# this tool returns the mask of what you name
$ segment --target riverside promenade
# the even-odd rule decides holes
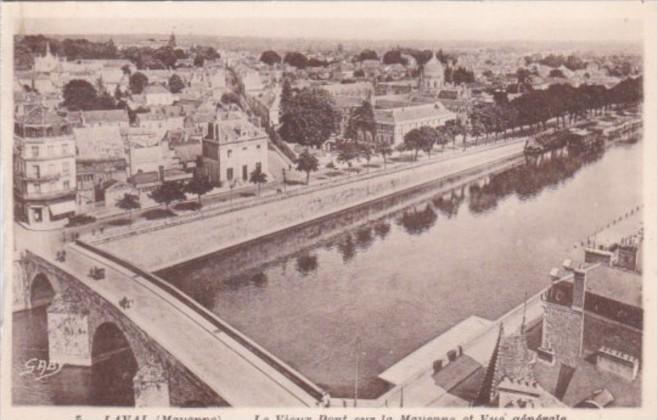
[[[483,172],[498,165],[522,158],[524,142],[520,139],[514,142],[464,154],[447,160],[416,162],[411,166],[384,173],[367,174],[337,183],[319,185],[297,190],[293,193],[264,199],[261,203],[230,208],[215,214],[200,213],[186,218],[178,218],[139,228],[131,226],[109,231],[103,235],[87,236],[85,240],[149,271],[157,271],[251,240],[296,226],[359,205],[443,179],[453,182],[470,171]]]

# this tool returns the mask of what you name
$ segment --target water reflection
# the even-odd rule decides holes
[[[611,150],[601,161],[581,170],[598,156],[556,156],[520,163],[512,169],[479,180],[473,188],[466,185],[447,190],[439,185],[393,197],[329,218],[303,229],[286,231],[267,242],[240,249],[239,254],[218,256],[162,274],[185,291],[199,287],[199,283],[213,284],[215,303],[209,308],[267,349],[331,391],[332,395],[349,396],[354,391],[354,347],[351,341],[357,331],[363,336],[364,354],[359,367],[359,396],[372,391],[372,380],[405,355],[472,314],[493,320],[520,303],[525,291],[533,293],[546,286],[546,273],[574,243],[589,234],[599,224],[638,203],[640,179],[641,147]],[[256,287],[250,279],[260,269],[269,279],[263,288]],[[491,288],[503,280],[507,287],[498,288],[496,299],[491,299]],[[242,266],[247,256],[259,266]],[[578,200],[587,194],[597,200]]]
[[[303,276],[305,276],[312,272],[316,271],[318,264],[318,260],[316,255],[306,253],[298,256],[296,260],[296,267],[297,271]]]
[[[385,239],[386,237],[389,233],[391,228],[390,223],[386,222],[378,222],[374,227],[375,234],[381,239]]]
[[[570,153],[572,154],[542,156],[529,160],[524,164],[501,173],[491,176],[488,181],[482,185],[476,183],[469,186],[469,209],[476,214],[486,213],[494,209],[497,205],[499,200],[514,193],[523,201],[529,200],[538,196],[545,188],[555,186],[571,178],[583,167],[600,159],[603,154],[602,150],[592,153],[582,154]]]
[[[418,210],[415,206],[412,210],[406,210],[398,222],[405,230],[409,234],[414,235],[418,235],[428,230],[433,226],[437,219],[437,214],[428,202],[423,210]]]
[[[374,239],[372,229],[369,225],[360,229],[356,233],[356,242],[357,246],[361,249],[366,249],[373,243]]]
[[[267,274],[261,271],[251,276],[250,281],[258,287],[264,287],[267,285],[268,279]]]
[[[442,214],[448,218],[455,217],[458,213],[461,206],[465,199],[465,187],[460,188],[460,194],[454,191],[451,193],[449,198],[445,198],[443,195],[432,199],[432,202],[435,208]]]
[[[347,233],[343,238],[343,239],[338,242],[337,247],[342,257],[343,262],[346,263],[353,259],[356,253],[356,247],[351,234]]]

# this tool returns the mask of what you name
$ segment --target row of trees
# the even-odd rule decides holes
[[[149,193],[149,197],[157,203],[166,205],[167,210],[172,202],[186,200],[186,193],[193,194],[197,196],[198,209],[202,208],[201,197],[214,189],[213,185],[206,177],[196,176],[187,183],[183,184],[176,182],[165,182]],[[129,211],[141,208],[141,204],[137,195],[126,193],[121,199],[117,200],[116,206],[124,210]],[[257,167],[250,174],[249,181],[257,186],[259,196],[261,190],[261,186],[267,182],[267,175],[261,169]]]
[[[283,58],[275,51],[271,50],[265,50],[260,57],[260,61],[266,64],[271,65],[278,64],[282,62],[297,68],[302,69],[309,67],[327,66],[330,62],[313,58],[309,58],[299,52],[287,52]],[[400,48],[386,51],[382,57],[382,62],[387,65],[394,64],[400,64],[407,65],[408,61],[405,55],[413,57],[417,64],[421,66],[428,62],[432,57],[434,53],[430,50],[422,50],[410,48]],[[378,54],[373,50],[365,49],[353,58],[354,62],[359,62],[367,60],[379,60]],[[445,54],[440,49],[436,54],[437,58],[445,64],[454,59],[454,58]]]
[[[141,94],[148,83],[148,77],[141,72],[136,72],[129,75],[129,88],[130,92],[125,93],[120,91],[118,87],[113,96],[108,93],[100,78],[95,86],[86,80],[74,79],[68,82],[63,89],[63,101],[62,105],[71,111],[86,110],[100,110],[121,108],[125,106],[124,98],[132,94]],[[168,81],[168,88],[173,93],[179,93],[185,88],[185,84],[179,75],[173,74]]]
[[[567,84],[554,84],[545,90],[533,90],[508,102],[506,95],[499,96],[496,104],[479,104],[472,109],[469,116],[470,128],[470,134],[477,138],[483,135],[493,134],[497,135],[517,128],[522,129],[527,127],[545,129],[548,120],[556,118],[558,128],[579,119],[602,112],[614,105],[636,103],[642,99],[642,78],[628,78],[610,89],[600,85],[580,85],[577,89]]]
[[[573,71],[583,69],[587,67],[587,63],[585,61],[573,54],[567,56],[554,54],[549,54],[547,56],[535,59],[535,58],[528,56],[524,58],[526,65],[528,66],[533,63],[538,63],[549,67],[556,68],[563,66]]]
[[[201,67],[206,60],[220,59],[220,55],[214,47],[202,46],[196,46],[187,51],[175,47],[175,43],[170,43],[157,48],[132,46],[121,49],[117,48],[112,40],[105,42],[95,42],[79,38],[61,40],[40,35],[27,35],[17,40],[15,47],[15,57],[17,68],[24,69],[30,68],[34,62],[34,56],[46,54],[46,45],[50,45],[51,52],[70,61],[81,59],[128,59],[139,69],[167,69],[176,67],[178,60],[194,57],[194,64]]]

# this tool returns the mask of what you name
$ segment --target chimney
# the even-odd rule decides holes
[[[585,297],[586,274],[586,270],[585,270],[579,268],[574,270],[573,291],[573,295],[572,308],[584,309]]]

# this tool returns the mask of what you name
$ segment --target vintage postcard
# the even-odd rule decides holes
[[[539,2],[152,2],[10,2],[2,5],[3,330],[0,416],[4,419],[103,420],[512,420],[657,419],[656,285],[656,2]]]

